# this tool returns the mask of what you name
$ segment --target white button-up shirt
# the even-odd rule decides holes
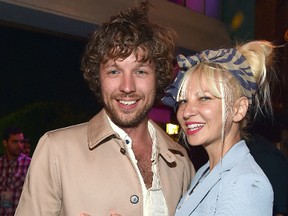
[[[121,139],[123,139],[127,146],[129,156],[136,170],[140,180],[142,189],[142,194],[144,202],[143,215],[146,216],[168,216],[168,209],[163,193],[159,177],[158,162],[157,134],[152,124],[148,121],[148,128],[152,141],[152,155],[151,157],[152,165],[151,169],[153,174],[152,188],[147,189],[142,176],[139,169],[137,165],[137,161],[132,148],[133,144],[132,139],[121,129],[116,125],[109,119],[110,124],[114,131],[119,135]]]

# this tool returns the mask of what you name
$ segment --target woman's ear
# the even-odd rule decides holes
[[[247,97],[243,96],[236,100],[235,104],[234,102],[233,113],[233,122],[240,122],[246,115],[248,110],[249,102]]]

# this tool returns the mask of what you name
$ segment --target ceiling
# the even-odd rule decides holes
[[[37,29],[56,32],[79,37],[88,37],[92,31],[104,22],[108,20],[110,16],[118,13],[120,9],[126,8],[135,4],[135,0],[99,0],[95,1],[89,0],[48,0],[0,0],[0,22],[7,24],[20,25]],[[153,7],[150,11],[150,19],[159,24],[173,29],[178,33],[177,46],[189,50],[197,51],[209,48],[217,48],[227,46],[230,42],[229,35],[226,28],[222,22],[199,13],[194,12],[186,8],[164,0],[151,0]]]

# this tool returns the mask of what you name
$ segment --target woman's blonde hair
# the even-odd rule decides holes
[[[256,87],[255,91],[252,91],[252,99],[249,105],[247,114],[240,123],[240,134],[243,139],[248,139],[249,136],[246,130],[259,113],[265,115],[273,115],[270,91],[269,81],[272,82],[276,79],[275,74],[271,67],[273,62],[274,50],[275,46],[271,42],[265,41],[253,41],[242,45],[238,44],[236,48],[244,57],[251,69],[252,75],[255,79]],[[201,87],[205,86],[210,93],[217,98],[222,99],[222,137],[224,140],[225,128],[225,123],[227,119],[227,113],[232,109],[234,102],[242,96],[247,96],[243,86],[237,77],[230,71],[238,70],[237,64],[225,64],[217,63],[206,59],[187,70],[182,80],[177,94],[176,101],[181,100],[186,97],[186,90],[192,73],[198,74]]]

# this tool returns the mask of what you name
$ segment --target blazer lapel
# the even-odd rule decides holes
[[[212,188],[220,181],[222,174],[228,171],[243,157],[250,152],[246,146],[243,140],[232,147],[223,158],[205,178],[201,182],[201,177],[206,169],[209,168],[209,162],[204,165],[196,174],[193,180],[190,188],[186,195],[182,198],[177,208],[176,215],[190,215],[198,206],[201,202],[207,195]],[[200,179],[200,183],[198,183],[199,181]],[[189,197],[189,193],[191,193],[190,195]],[[234,156],[237,155],[237,157]],[[185,205],[182,204],[185,203]]]
[[[201,168],[201,172],[198,172],[199,175],[194,178],[195,181],[193,181],[189,190],[185,196],[183,197],[178,206],[177,209],[176,215],[190,215],[197,207],[213,187],[220,179],[220,177],[219,172],[214,169],[213,169],[211,173],[201,181],[201,177],[202,177],[206,169],[209,169],[209,163],[207,163]],[[181,208],[183,203],[185,203],[185,207]]]

